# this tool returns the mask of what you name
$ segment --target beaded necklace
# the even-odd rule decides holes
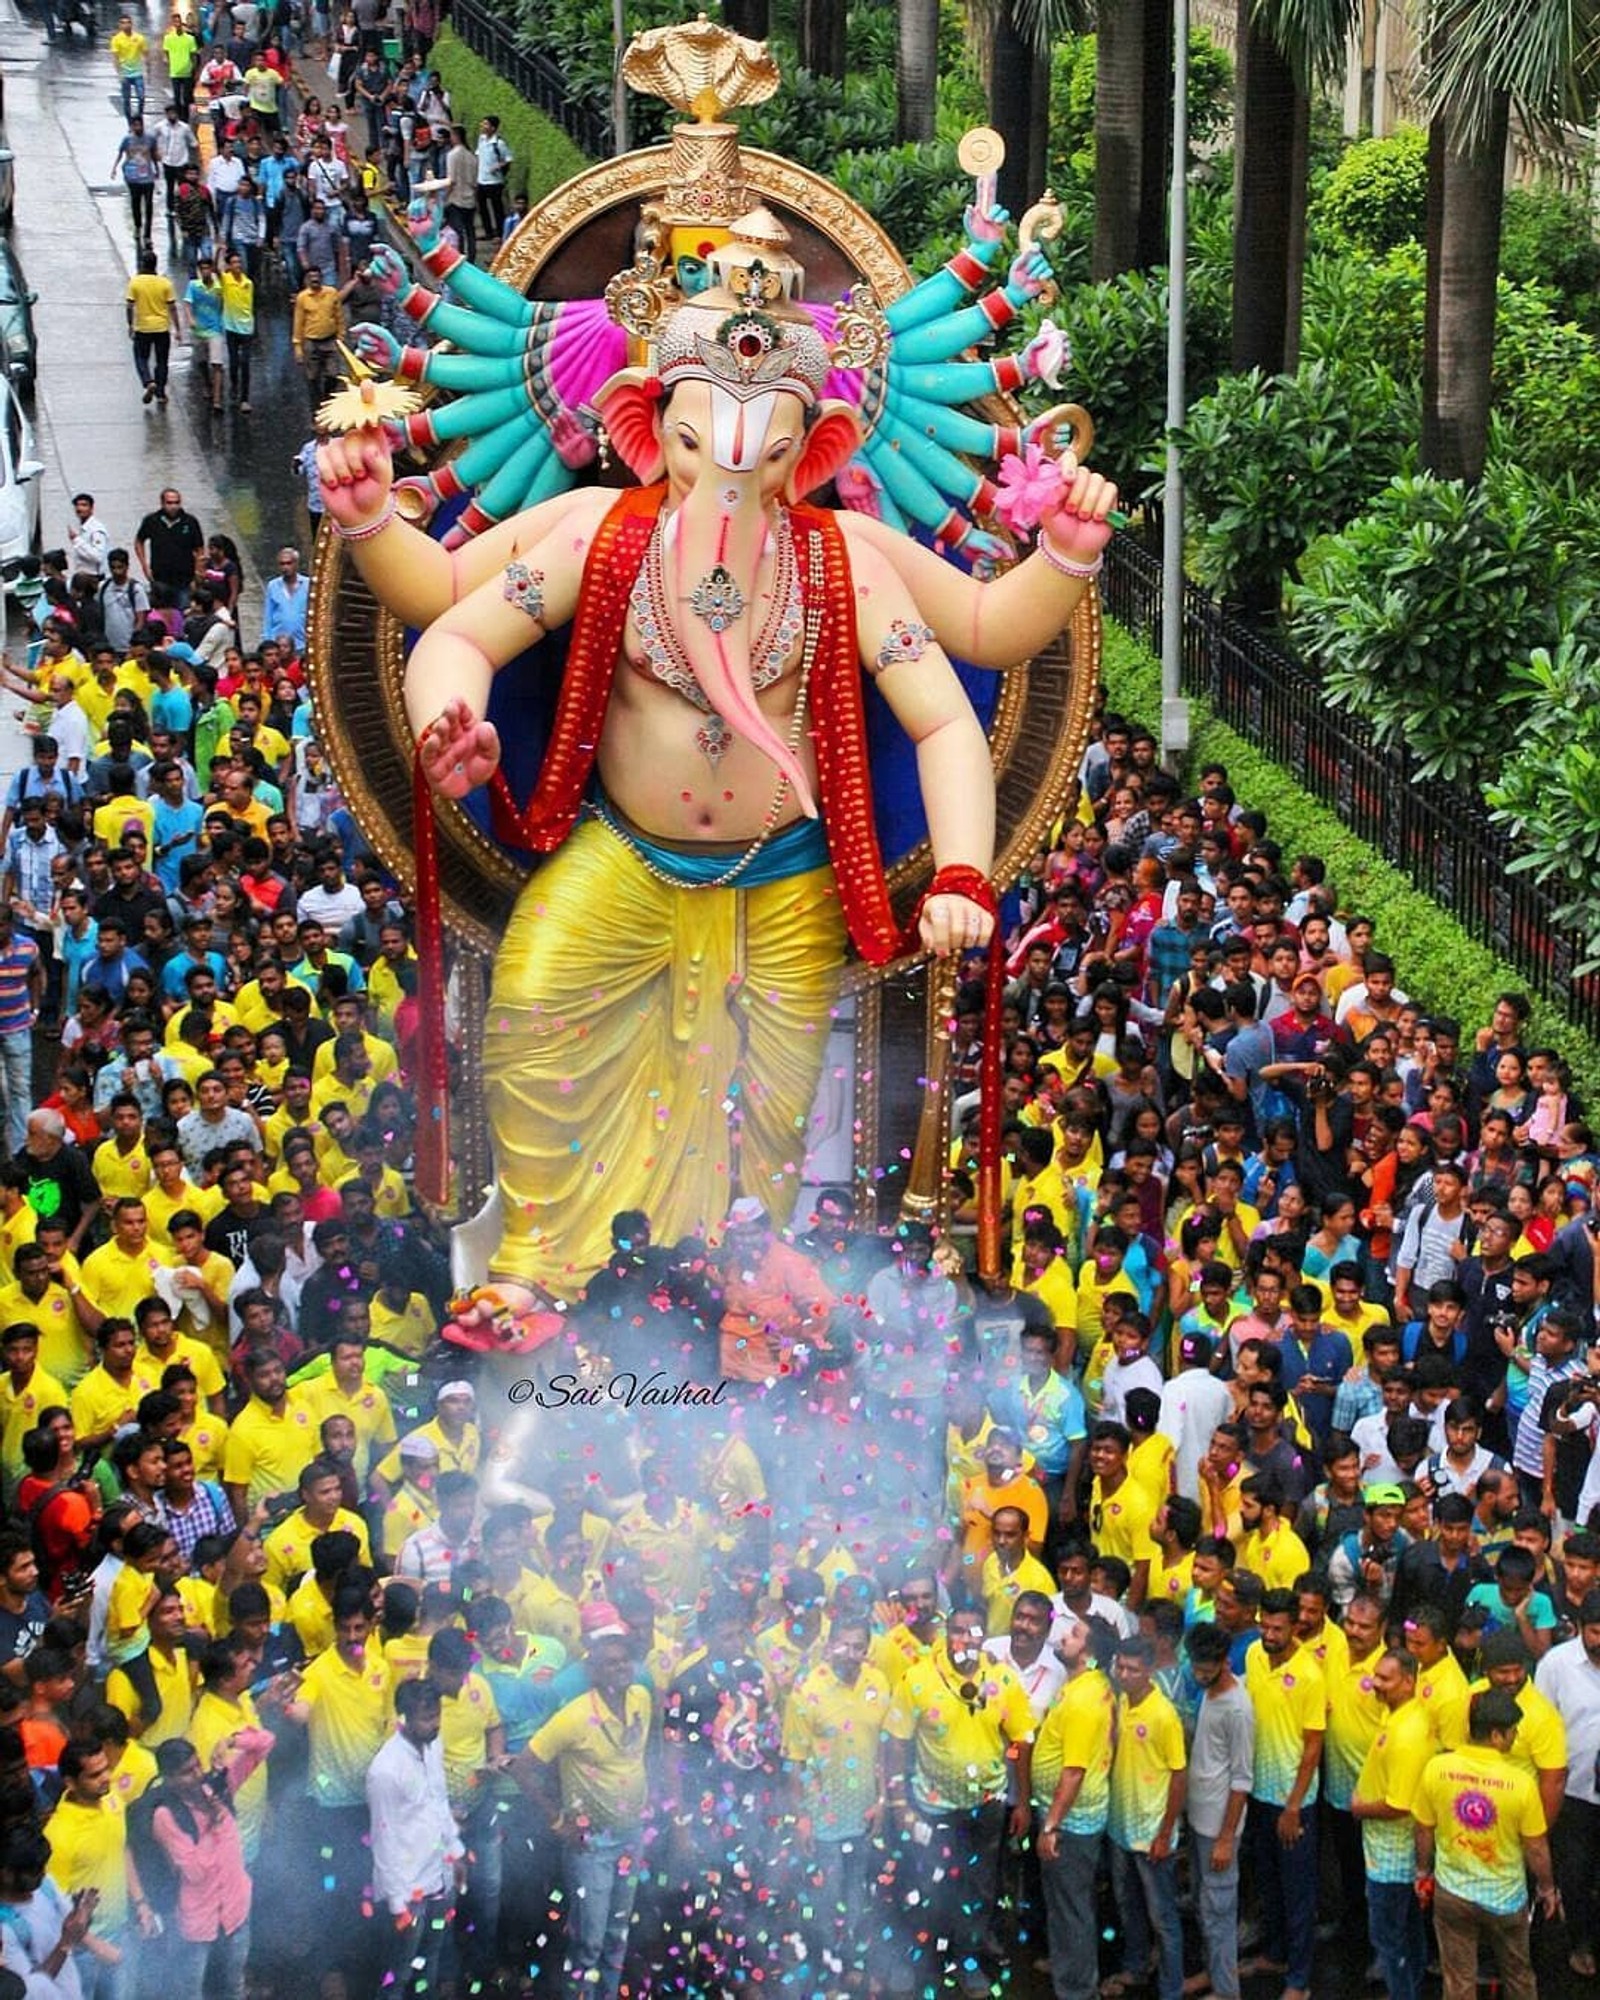
[[[803,734],[809,684],[824,607],[824,554],[821,536],[813,530],[807,534],[807,577],[804,591],[803,642],[797,697],[785,745],[792,755],[796,754]],[[599,819],[629,850],[650,875],[671,888],[705,890],[729,886],[748,868],[774,831],[789,789],[789,777],[781,773],[773,797],[757,835],[726,871],[706,882],[685,883],[652,862],[631,840],[600,803],[592,808]],[[780,543],[790,540],[786,521]]]
[[[708,718],[696,735],[696,743],[715,771],[733,736],[726,723],[714,710],[699,683],[672,620],[664,569],[664,516],[658,520],[630,594],[630,608],[652,676],[683,697]],[[752,689],[759,692],[779,679],[805,620],[792,534],[787,513],[780,509],[776,534],[773,589],[767,616],[752,654]]]

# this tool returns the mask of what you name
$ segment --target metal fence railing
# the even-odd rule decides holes
[[[1516,850],[1477,795],[1463,788],[1414,776],[1403,753],[1381,748],[1360,718],[1330,708],[1316,675],[1300,660],[1225,613],[1199,586],[1188,583],[1184,599],[1183,678],[1185,692],[1202,696],[1216,715],[1336,811],[1345,825],[1376,848],[1475,938],[1491,948],[1585,1033],[1600,1036],[1600,979],[1573,977],[1584,955],[1580,937],[1554,922],[1552,897],[1526,875],[1507,872]],[[1108,552],[1102,586],[1107,612],[1158,652],[1161,648],[1163,615],[1161,561],[1132,534],[1118,534]]]
[[[612,150],[612,132],[606,108],[587,98],[575,96],[558,65],[546,56],[521,44],[512,23],[470,0],[454,0],[448,18],[464,44],[499,73],[522,98],[558,125],[591,160],[607,158]]]

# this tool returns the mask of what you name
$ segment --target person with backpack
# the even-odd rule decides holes
[[[172,1738],[157,1747],[158,1781],[130,1813],[130,1828],[149,1900],[169,1923],[166,1989],[168,2000],[201,2000],[208,1986],[219,2000],[243,2000],[249,1946],[252,1885],[244,1857],[233,1797],[276,1746],[272,1731],[246,1728],[233,1735],[231,1755],[220,1769],[206,1772],[187,1737]]]

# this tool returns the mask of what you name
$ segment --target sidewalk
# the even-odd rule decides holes
[[[123,129],[103,36],[94,49],[47,51],[40,33],[7,3],[0,11],[0,60],[5,72],[6,136],[18,159],[14,242],[28,285],[36,292],[40,366],[34,422],[47,472],[41,486],[44,546],[60,545],[71,518],[70,495],[90,490],[112,536],[131,545],[137,522],[154,506],[164,483],[176,486],[207,532],[228,532],[239,545],[245,578],[240,624],[247,633],[258,625],[261,583],[247,534],[225,503],[218,476],[227,469],[192,422],[184,394],[190,351],[174,347],[174,395],[165,410],[141,403],[124,320],[124,290],[135,263],[127,194],[110,168]],[[26,762],[26,746],[7,706],[0,710],[0,780]],[[270,419],[262,426],[264,448],[275,432]],[[153,93],[149,106],[159,118],[161,99]],[[157,249],[163,232],[157,195]]]

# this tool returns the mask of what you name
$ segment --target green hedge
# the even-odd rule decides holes
[[[1426,1006],[1461,1019],[1467,1046],[1473,1032],[1489,1020],[1497,994],[1509,990],[1529,991],[1527,978],[1469,935],[1371,846],[1347,830],[1334,812],[1301,788],[1291,775],[1212,715],[1203,700],[1193,699],[1190,771],[1211,760],[1224,763],[1242,805],[1267,814],[1270,834],[1288,854],[1315,853],[1325,859],[1341,912],[1369,915],[1381,947],[1395,959],[1402,988]],[[1153,727],[1160,712],[1160,666],[1153,655],[1119,627],[1107,621],[1103,669],[1110,707]],[[1557,1007],[1529,993],[1534,1005],[1528,1028],[1533,1042],[1560,1048],[1588,1105],[1600,1107],[1600,1044],[1580,1031]]]
[[[432,50],[431,63],[439,69],[450,96],[454,118],[473,134],[485,114],[500,117],[502,135],[514,156],[508,184],[532,205],[590,164],[582,152],[559,127],[516,95],[509,84],[444,26]]]

